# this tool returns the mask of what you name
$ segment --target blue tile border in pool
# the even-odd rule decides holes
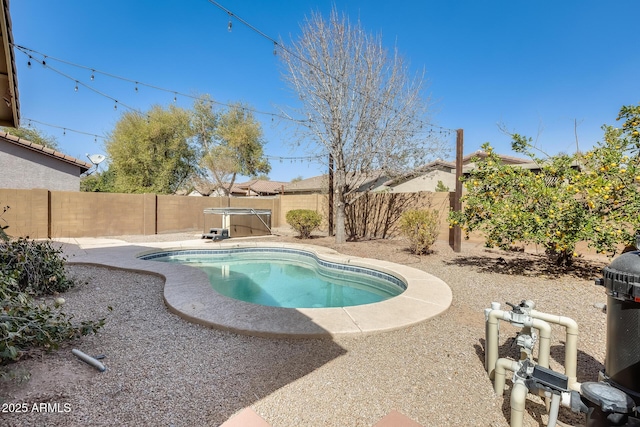
[[[187,321],[213,328],[246,335],[274,338],[330,338],[340,336],[355,336],[396,330],[425,321],[444,312],[450,307],[453,297],[451,290],[444,281],[422,270],[385,260],[364,258],[342,254],[333,249],[319,246],[277,242],[272,243],[243,241],[220,243],[215,243],[201,239],[189,241],[130,243],[112,239],[75,238],[65,242],[65,253],[74,257],[67,263],[96,265],[155,275],[164,279],[162,297],[168,310]],[[231,253],[241,248],[269,248],[263,251],[284,248],[310,252],[331,265],[341,263],[346,267],[357,267],[368,268],[392,275],[406,283],[406,290],[399,295],[381,302],[356,306],[325,308],[286,308],[257,305],[226,297],[212,289],[206,273],[199,269],[183,265],[163,262],[149,262],[142,260],[164,256],[168,253],[182,253],[186,251],[195,254],[205,251]],[[304,262],[307,258],[300,256],[299,261]]]
[[[407,290],[407,284],[402,280],[390,274],[368,268],[361,267],[326,261],[320,258],[314,253],[302,250],[285,248],[256,247],[250,248],[213,249],[179,250],[163,251],[139,256],[139,259],[147,261],[154,260],[165,257],[191,255],[227,255],[237,253],[282,253],[300,255],[314,259],[317,264],[326,268],[351,272],[370,276],[391,282],[403,290]]]

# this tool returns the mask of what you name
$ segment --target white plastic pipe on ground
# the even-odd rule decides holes
[[[106,371],[106,368],[101,362],[94,358],[77,349],[72,349],[72,353],[78,357],[78,358],[102,372]]]

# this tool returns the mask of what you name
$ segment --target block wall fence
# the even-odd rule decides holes
[[[271,227],[286,226],[285,214],[291,209],[312,209],[322,214],[326,224],[328,202],[326,194],[296,195],[283,195],[271,198],[213,197],[196,197],[148,194],[129,194],[52,191],[41,189],[0,189],[0,214],[4,206],[9,206],[9,210],[0,218],[0,225],[9,225],[8,234],[15,237],[46,238],[71,237],[93,237],[127,235],[147,235],[177,232],[202,232],[209,228],[221,226],[221,218],[217,215],[204,215],[203,210],[207,208],[232,207],[260,209],[271,209]],[[449,233],[446,217],[450,204],[450,193],[416,193],[417,205],[438,209],[441,215],[440,239],[446,239]],[[231,236],[263,235],[265,228],[256,216],[231,216]]]

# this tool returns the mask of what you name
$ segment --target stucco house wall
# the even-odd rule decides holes
[[[80,175],[87,170],[91,165],[76,159],[35,144],[17,138],[3,133],[0,137],[0,188],[13,189],[47,189],[53,191],[80,191]]]
[[[438,181],[442,181],[442,183],[452,191],[455,189],[456,180],[455,177],[455,171],[431,170],[418,176],[415,178],[390,187],[393,193],[403,193],[428,192],[435,192]]]

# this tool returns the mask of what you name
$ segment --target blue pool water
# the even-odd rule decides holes
[[[406,285],[396,277],[374,270],[329,262],[318,259],[313,253],[299,250],[267,248],[244,248],[225,250],[195,250],[164,252],[145,256],[143,259],[158,261],[181,263],[199,268],[205,271],[213,288],[225,296],[252,303],[270,306],[294,308],[334,307],[352,306],[379,302],[396,296],[404,291]]]

